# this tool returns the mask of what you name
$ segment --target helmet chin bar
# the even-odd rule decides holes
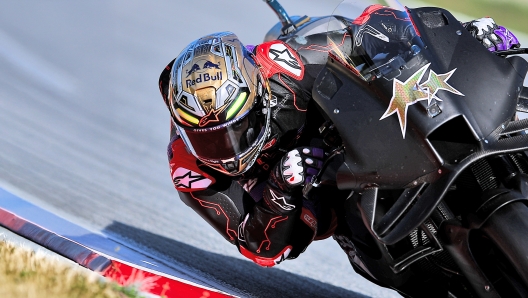
[[[254,164],[266,142],[268,139],[271,132],[270,123],[270,114],[269,101],[267,101],[266,106],[267,111],[266,120],[266,125],[264,131],[262,135],[257,142],[256,146],[249,150],[243,153],[238,156],[231,159],[219,161],[208,161],[203,159],[196,156],[202,162],[213,169],[230,176],[235,176],[240,175],[244,173],[250,169]]]
[[[243,174],[251,168],[255,162],[263,146],[268,138],[269,134],[269,126],[268,126],[262,136],[257,145],[251,149],[237,157],[228,160],[218,161],[209,161],[199,158],[198,159],[211,168],[229,176],[235,176]]]

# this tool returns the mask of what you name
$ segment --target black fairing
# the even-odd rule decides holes
[[[524,60],[518,57],[506,59],[489,52],[447,11],[439,8],[420,8],[409,11],[426,47],[420,52],[420,62],[408,69],[404,69],[397,79],[403,82],[427,64],[432,63],[423,75],[426,79],[431,69],[437,74],[445,74],[456,69],[448,81],[452,87],[461,92],[463,96],[443,90],[438,91],[437,96],[443,100],[437,102],[442,112],[433,118],[427,111],[428,101],[424,100],[409,106],[407,116],[407,125],[404,138],[397,114],[393,114],[381,120],[389,105],[393,92],[393,82],[382,78],[367,82],[355,75],[335,59],[329,59],[325,69],[320,73],[314,85],[313,96],[325,116],[335,124],[344,142],[346,153],[345,162],[338,172],[338,186],[342,189],[354,189],[375,186],[382,188],[402,188],[425,182],[433,182],[441,175],[444,165],[454,165],[466,156],[487,147],[489,136],[500,126],[514,117],[517,102],[528,66]],[[455,149],[462,152],[453,155]]]

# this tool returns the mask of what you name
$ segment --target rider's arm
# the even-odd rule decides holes
[[[236,244],[237,238],[237,231],[241,216],[245,211],[243,201],[243,191],[240,186],[223,175],[208,171],[206,167],[200,164],[194,156],[188,152],[182,140],[177,133],[173,123],[171,126],[171,140],[167,149],[171,177],[174,185],[179,194],[180,199],[202,217],[226,239],[233,244]]]
[[[302,186],[316,174],[322,165],[323,152],[321,149],[304,147],[295,149],[287,153],[272,170],[264,188],[262,199],[255,206],[253,212],[247,214],[241,226],[241,231],[239,247],[242,254],[262,266],[271,267],[286,259],[296,258],[314,239],[317,233],[317,218],[302,195]]]
[[[314,215],[307,209],[298,204],[291,210],[284,213],[272,208],[269,204],[273,199],[269,197],[271,189],[265,181],[261,197],[252,197],[245,191],[241,185],[230,177],[209,170],[205,167],[201,167],[196,158],[187,152],[183,141],[172,128],[172,135],[168,150],[168,155],[172,179],[182,201],[196,212],[229,242],[238,246],[241,253],[258,264],[264,266],[273,266],[287,257],[291,258],[299,255],[313,239],[316,229],[316,221]]]

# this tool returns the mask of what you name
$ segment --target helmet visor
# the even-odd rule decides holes
[[[258,140],[264,135],[265,129],[265,115],[258,109],[252,109],[247,113],[236,119],[215,127],[203,128],[194,128],[178,126],[181,135],[184,139],[187,145],[195,154],[199,158],[212,161],[212,162],[234,158],[256,145]]]

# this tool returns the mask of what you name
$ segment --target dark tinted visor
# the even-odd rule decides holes
[[[201,158],[214,160],[227,159],[232,158],[244,152],[255,144],[260,138],[264,132],[265,128],[265,117],[259,109],[253,109],[241,118],[226,124],[214,127],[202,129],[196,129],[180,127],[180,131],[187,140],[187,144],[191,145],[196,155]]]

